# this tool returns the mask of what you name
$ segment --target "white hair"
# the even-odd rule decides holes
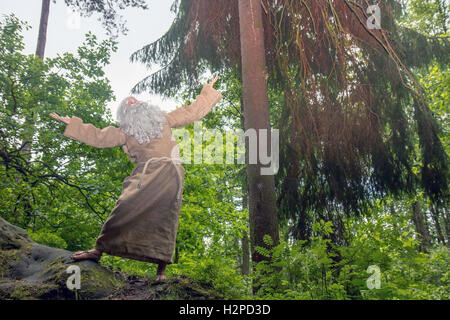
[[[161,138],[163,126],[166,121],[165,114],[159,107],[148,102],[139,101],[138,103],[133,104],[128,107],[126,106],[128,99],[133,97],[127,97],[122,100],[117,111],[117,116],[120,126],[127,135],[134,136],[140,145],[145,142],[150,142],[150,138]]]

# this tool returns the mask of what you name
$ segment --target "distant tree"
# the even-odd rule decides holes
[[[147,5],[144,0],[119,0],[115,1],[103,0],[64,0],[65,4],[70,8],[78,12],[83,16],[90,16],[94,13],[98,13],[101,14],[101,18],[99,18],[111,39],[115,39],[120,32],[125,34],[128,30],[125,23],[117,12],[118,10],[122,10],[128,7],[135,7],[144,9],[148,9]],[[50,0],[42,0],[42,5],[40,22],[36,55],[42,59],[44,58],[47,31],[50,8]],[[56,0],[52,1],[56,4]]]
[[[50,7],[50,0],[42,0],[42,4],[40,22],[39,29],[37,46],[36,50],[36,54],[40,59],[44,59],[45,48],[47,35],[48,20]]]

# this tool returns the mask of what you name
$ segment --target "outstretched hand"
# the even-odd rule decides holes
[[[214,84],[218,79],[220,77],[216,76],[210,81],[212,82],[207,83],[209,82],[204,83],[203,86],[210,86],[212,89]]]
[[[62,117],[57,114],[53,112],[49,114],[51,115],[50,116],[55,119],[63,122],[67,124],[71,123],[70,122],[70,117]]]

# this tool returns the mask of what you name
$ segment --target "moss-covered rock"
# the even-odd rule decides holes
[[[116,291],[105,299],[118,300],[221,300],[225,298],[216,293],[214,289],[210,285],[196,281],[195,281],[184,276],[180,276],[160,282],[149,281],[149,280],[143,277],[130,276],[127,280],[127,284]]]
[[[0,217],[0,299],[86,299],[141,300],[198,300],[223,299],[211,286],[182,276],[161,282],[154,282],[145,277],[129,276],[111,270],[91,261],[74,262],[71,257],[72,252],[66,250],[48,247],[34,242],[24,230],[12,225]],[[66,283],[69,276],[66,269],[71,265],[76,265],[80,267],[81,278],[81,288],[75,292],[68,289]]]
[[[0,250],[6,250],[19,249],[24,245],[29,244],[33,242],[26,232],[26,231],[9,223],[5,219],[0,218]]]
[[[74,262],[71,257],[72,252],[65,250],[48,247],[33,242],[24,230],[12,225],[0,217],[0,299],[99,299],[107,296],[125,284],[122,276],[107,269],[92,261]],[[80,276],[81,284],[80,289],[75,292],[68,289],[66,283],[69,276],[66,269],[71,265],[76,265],[80,267]]]

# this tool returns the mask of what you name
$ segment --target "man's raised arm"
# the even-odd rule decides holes
[[[78,117],[72,116],[69,123],[66,127],[64,134],[66,136],[97,148],[105,148],[119,146],[126,144],[126,136],[121,129],[113,126],[109,126],[105,128],[101,129],[97,128],[91,124],[84,124],[82,120]]]
[[[91,146],[98,148],[106,148],[110,147],[121,146],[126,143],[126,136],[121,129],[113,126],[109,126],[105,128],[101,129],[97,128],[93,125],[88,123],[86,124],[83,123],[82,119],[72,116],[69,121],[64,132],[65,136],[79,141]]]
[[[214,83],[218,77],[217,77],[210,83],[205,83],[200,94],[196,96],[196,100],[191,104],[177,109],[166,114],[167,119],[170,127],[172,128],[189,125],[191,122],[197,121],[204,117],[212,108],[216,103],[220,101],[223,97],[221,93],[213,88]]]

